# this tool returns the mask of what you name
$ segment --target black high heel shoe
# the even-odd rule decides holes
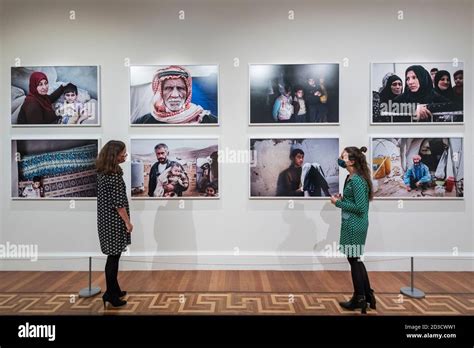
[[[112,304],[112,306],[117,307],[123,306],[128,302],[117,297],[113,297],[108,294],[109,293],[104,293],[102,297],[104,306],[104,309],[106,309],[106,303],[108,302]]]
[[[120,298],[126,296],[127,295],[127,291],[120,291],[119,296]]]
[[[372,290],[371,288],[368,295],[367,293],[366,299],[368,306],[369,304],[370,309],[376,310],[376,299],[373,288]]]
[[[341,302],[339,303],[341,307],[348,310],[352,310],[360,308],[361,310],[361,314],[366,314],[367,312],[367,302],[365,296],[361,295],[354,295],[349,302]]]

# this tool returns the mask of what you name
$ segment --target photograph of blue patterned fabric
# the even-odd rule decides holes
[[[372,172],[374,187],[374,198],[392,198],[397,199],[404,198],[425,199],[462,198],[464,194],[464,158],[463,137],[431,138],[410,138],[372,138]]]
[[[24,139],[20,140],[12,140],[12,198],[67,198],[72,197],[93,198],[97,197],[95,161],[98,151],[98,139],[76,140],[63,140]]]

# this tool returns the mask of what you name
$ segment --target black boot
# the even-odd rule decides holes
[[[341,307],[348,310],[352,310],[356,309],[361,308],[361,312],[362,314],[366,314],[367,304],[366,299],[364,295],[358,295],[354,297],[349,301],[347,302],[340,302]]]
[[[103,299],[104,309],[106,308],[106,303],[109,302],[115,307],[119,307],[124,305],[128,302],[124,300],[121,300],[118,296],[113,296],[109,295],[107,292],[103,294],[102,299]]]
[[[366,297],[364,296],[358,296],[357,299],[357,308],[361,308],[361,314],[366,314],[367,312],[367,306]]]
[[[122,291],[119,284],[118,285],[118,280],[116,280],[115,283],[115,287],[114,287],[116,291],[115,292],[119,298],[123,297],[127,295],[127,291]]]
[[[349,309],[353,307],[355,303],[356,299],[356,295],[354,291],[352,298],[348,301],[344,302],[339,302],[340,306],[346,309]]]
[[[369,292],[366,296],[366,300],[370,307],[370,309],[376,310],[376,299],[373,288],[372,290],[371,288]]]
[[[121,298],[122,297],[126,296],[127,295],[127,291],[123,291],[120,289],[120,285],[119,287],[117,283],[117,286],[118,290],[116,292],[117,296]]]

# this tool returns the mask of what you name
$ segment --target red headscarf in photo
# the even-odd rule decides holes
[[[29,86],[29,92],[25,100],[27,102],[32,102],[33,100],[37,101],[44,110],[49,111],[53,111],[52,105],[47,95],[40,95],[37,90],[39,83],[43,80],[49,81],[45,73],[39,72],[33,72],[30,77]]]

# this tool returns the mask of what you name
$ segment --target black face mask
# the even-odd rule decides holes
[[[343,168],[347,168],[347,165],[345,161],[339,158],[338,157],[338,161],[337,161],[339,166]]]

